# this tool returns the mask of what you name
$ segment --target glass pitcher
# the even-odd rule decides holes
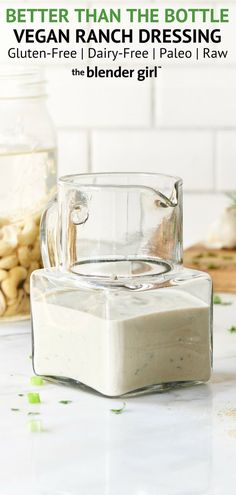
[[[50,378],[77,382],[110,397],[149,391],[161,391],[178,386],[208,381],[211,373],[212,359],[212,284],[208,274],[182,267],[182,181],[178,178],[158,174],[114,173],[78,175],[62,177],[59,181],[57,199],[51,202],[44,214],[41,227],[42,256],[45,269],[35,271],[31,277],[31,298],[33,345],[33,365],[35,373]]]
[[[15,68],[6,67],[0,71],[0,322],[29,318],[30,314],[29,285],[30,274],[36,269],[42,266],[41,261],[39,237],[39,228],[41,214],[49,199],[55,194],[56,186],[56,147],[55,130],[47,110],[45,99],[45,83],[42,73],[37,69]]]

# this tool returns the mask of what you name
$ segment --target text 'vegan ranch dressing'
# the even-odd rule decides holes
[[[131,300],[118,298],[112,309],[101,311],[101,307],[90,299],[85,299],[78,305],[78,293],[74,291],[51,292],[34,300],[32,311],[33,321],[34,353],[34,367],[36,374],[74,379],[90,387],[105,395],[117,396],[145,387],[173,382],[206,381],[210,378],[211,368],[211,346],[209,333],[210,307],[205,302],[182,290],[163,288],[154,295],[149,292],[148,297],[133,296]]]

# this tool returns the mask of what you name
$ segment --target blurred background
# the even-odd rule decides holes
[[[115,171],[143,171],[157,172],[181,176],[184,181],[184,220],[185,246],[200,240],[205,236],[209,224],[217,217],[228,202],[225,192],[236,190],[236,50],[235,35],[236,1],[222,3],[217,0],[210,2],[204,2],[204,7],[230,8],[231,23],[224,27],[223,44],[218,48],[230,50],[227,60],[206,60],[197,63],[170,59],[162,63],[163,67],[159,78],[142,82],[131,80],[89,80],[72,77],[70,67],[62,63],[44,64],[48,86],[48,106],[58,134],[59,175],[71,173]],[[167,5],[166,1],[152,2],[141,1],[129,2],[122,0],[118,3],[107,2],[80,3],[79,7],[114,7],[130,5],[150,7]],[[189,2],[185,0],[179,6],[189,7],[199,6],[199,1]],[[59,7],[59,2],[53,0],[46,3],[40,3],[40,7],[46,5]],[[63,7],[78,6],[78,2],[71,0]],[[32,6],[32,2],[21,0],[21,6]],[[168,2],[168,6],[178,8],[178,2]],[[108,65],[106,61],[101,61],[100,66]]]

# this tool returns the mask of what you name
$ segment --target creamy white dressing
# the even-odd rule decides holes
[[[154,297],[150,292],[144,297],[136,295],[132,298],[119,297],[101,307],[96,301],[96,295],[82,302],[77,291],[53,293],[33,301],[34,367],[37,374],[74,379],[108,396],[117,396],[151,385],[182,381],[206,381],[210,378],[211,368],[210,329],[210,307],[197,298],[183,291],[165,288],[158,290]]]

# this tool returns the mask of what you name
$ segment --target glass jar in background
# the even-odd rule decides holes
[[[40,71],[36,69],[5,69],[0,69],[0,321],[11,319],[17,320],[29,317],[30,312],[29,291],[29,280],[31,272],[41,266],[41,259],[39,241],[39,228],[41,213],[51,196],[55,193],[56,183],[56,142],[55,129],[48,113],[46,105],[45,82]]]

